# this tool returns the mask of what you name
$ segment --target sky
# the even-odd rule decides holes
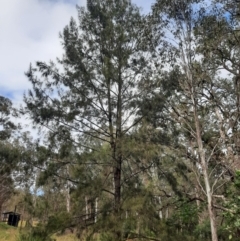
[[[28,70],[30,63],[34,63],[37,61],[45,61],[54,60],[63,54],[60,43],[59,34],[69,22],[71,15],[77,20],[76,4],[82,6],[86,5],[85,0],[1,0],[0,17],[0,95],[10,98],[15,106],[22,103],[23,93],[31,87],[24,73]],[[154,0],[134,0],[132,1],[141,7],[143,12],[148,12],[153,1]]]

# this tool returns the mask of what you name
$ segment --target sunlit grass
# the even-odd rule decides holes
[[[18,228],[10,226],[4,223],[0,223],[0,241],[15,241],[18,235]]]
[[[5,223],[1,223],[0,221],[0,241],[17,241],[17,239],[19,235],[20,227],[18,227],[18,228],[10,226]],[[70,233],[72,234],[54,235],[53,234],[53,238],[57,241],[76,241],[78,240],[75,235],[75,234]],[[24,227],[26,222],[23,221],[22,223],[22,227]],[[20,226],[20,222],[19,225]]]
[[[75,235],[76,234],[67,234],[63,235],[53,235],[53,238],[57,241],[77,241],[78,240]]]

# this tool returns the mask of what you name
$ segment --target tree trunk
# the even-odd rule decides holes
[[[95,213],[94,222],[96,223],[97,222],[98,208],[98,198],[96,198],[95,201]]]
[[[121,159],[119,160],[120,159],[116,160],[117,164],[116,162],[116,167],[114,169],[114,185],[115,191],[114,189],[115,199],[115,207],[114,207],[116,212],[119,212],[120,208],[121,194],[121,164],[122,160]]]
[[[194,118],[195,122],[196,134],[197,141],[199,154],[202,170],[203,175],[204,179],[206,195],[207,195],[208,210],[210,222],[211,230],[212,241],[218,241],[217,231],[216,224],[215,215],[213,205],[212,194],[210,186],[208,171],[208,169],[206,161],[205,154],[202,142],[201,133],[200,122],[197,113],[197,109],[194,97],[193,95],[192,98],[194,109]]]
[[[121,178],[122,158],[122,145],[121,147],[122,137],[122,83],[121,68],[122,58],[121,54],[120,54],[119,58],[118,75],[118,90],[117,109],[116,128],[116,165],[114,174],[115,190],[115,208],[118,213],[120,211],[121,193]],[[119,49],[120,52],[121,53],[121,46]]]
[[[85,218],[88,219],[88,199],[86,195],[85,198]]]
[[[163,217],[162,208],[161,210],[160,208],[159,215],[159,217],[162,221]],[[159,195],[158,199],[160,207],[162,204],[161,198]]]
[[[70,212],[71,207],[71,203],[70,188],[70,182],[68,179],[66,185],[66,209],[69,214]],[[66,174],[67,176],[71,175],[69,173],[69,165],[67,165],[66,168]]]
[[[68,186],[67,190],[66,201],[66,208],[68,213],[70,213],[70,189]]]

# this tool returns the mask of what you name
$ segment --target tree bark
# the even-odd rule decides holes
[[[96,223],[97,222],[98,208],[98,198],[96,198],[95,201],[95,211],[94,222]]]
[[[203,177],[204,177],[205,189],[207,197],[207,202],[209,217],[210,221],[211,231],[212,241],[218,241],[217,231],[216,224],[215,216],[212,197],[212,193],[211,191],[207,165],[205,156],[205,152],[203,146],[201,135],[201,131],[200,122],[197,113],[197,108],[194,97],[193,95],[192,98],[194,109],[194,118],[196,131],[196,135],[198,148],[199,155],[202,169]]]
[[[70,189],[68,185],[67,189],[66,200],[66,208],[68,213],[70,213],[70,207],[71,203],[70,196]]]
[[[121,194],[121,164],[122,160],[121,159],[117,159],[116,162],[117,162],[116,165],[114,172],[114,185],[115,191],[114,189],[115,199],[115,211],[118,212],[119,212],[120,208]]]

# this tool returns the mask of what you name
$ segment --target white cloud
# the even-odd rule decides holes
[[[12,97],[14,101],[20,101],[20,99],[15,99],[20,97],[19,93],[21,93],[29,87],[28,79],[24,76],[24,72],[28,69],[30,62],[34,62],[38,60],[45,61],[59,57],[62,53],[59,36],[59,32],[68,24],[71,16],[76,17],[77,15],[75,4],[70,4],[65,1],[61,1],[55,2],[44,0],[39,1],[35,0],[5,0],[0,9],[0,90],[0,94],[4,95],[6,93]],[[78,5],[83,5],[86,0],[78,0]]]
[[[60,43],[59,34],[68,23],[72,15],[75,19],[77,17],[76,4],[80,6],[85,5],[86,0],[5,0],[1,3],[0,14],[0,95],[7,95],[14,101],[22,101],[19,98],[25,89],[26,91],[30,86],[24,73],[28,68],[31,61],[33,63],[38,60],[45,61],[53,60],[57,57],[61,56],[62,52]],[[144,8],[149,10],[150,1],[147,5],[145,0],[135,0],[134,2]]]
[[[23,92],[30,88],[28,81],[24,74],[28,69],[30,62],[34,63],[39,60],[48,62],[51,58],[52,60],[62,55],[62,51],[59,37],[59,34],[69,22],[71,16],[77,18],[76,3],[80,6],[85,5],[85,0],[64,0],[57,1],[47,0],[4,0],[1,2],[0,15],[0,95],[9,97],[13,102],[15,106],[19,106],[22,102],[23,96]],[[22,125],[30,123],[23,116],[19,121]],[[30,127],[25,130],[30,130],[35,137],[37,137],[37,133]]]

